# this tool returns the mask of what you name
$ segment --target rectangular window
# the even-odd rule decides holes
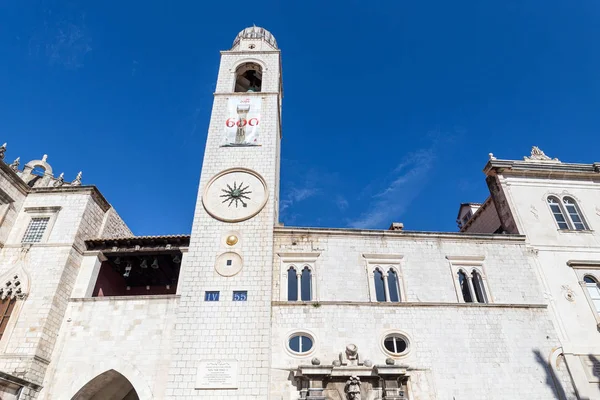
[[[584,284],[586,285],[589,294],[595,309],[596,309],[596,312],[600,313],[600,288],[598,287],[598,283],[588,283]]]
[[[0,339],[4,334],[7,326],[12,312],[16,303],[16,299],[11,299],[7,298],[0,302]]]
[[[247,291],[234,291],[233,294],[233,301],[247,301]]]
[[[41,241],[49,221],[50,217],[37,217],[31,219],[22,240],[22,243],[37,243]]]
[[[206,292],[205,293],[205,301],[219,301],[219,296],[220,292],[218,291],[208,291]]]

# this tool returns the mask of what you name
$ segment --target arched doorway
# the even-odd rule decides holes
[[[139,400],[139,397],[135,389],[129,380],[117,371],[111,369],[97,376],[80,389],[70,400]]]

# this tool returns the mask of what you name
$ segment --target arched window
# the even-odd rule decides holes
[[[0,302],[0,339],[4,334],[10,318],[15,306],[16,302],[16,298],[6,298]]]
[[[553,215],[558,225],[560,230],[569,230],[569,225],[566,219],[559,201],[557,197],[553,196],[549,196],[547,200],[551,209]]]
[[[287,278],[288,284],[288,301],[297,301],[298,299],[298,279],[296,270],[293,266],[288,269],[287,275],[288,274]]]
[[[389,269],[388,274],[388,281],[389,297],[389,301],[394,302],[399,302],[400,298],[399,283],[397,274],[393,269]]]
[[[235,92],[261,92],[262,86],[262,70],[261,66],[255,63],[249,63],[245,63],[238,67],[236,71],[236,75]]]
[[[472,280],[473,288],[475,293],[476,299],[478,303],[487,303],[487,299],[484,287],[483,280],[481,276],[477,271],[473,270],[472,273]]]
[[[578,206],[574,199],[570,197],[563,197],[563,203],[568,215],[572,223],[573,228],[576,230],[587,230],[586,224],[582,216]]]
[[[374,272],[374,282],[375,286],[376,300],[379,302],[384,302],[386,301],[385,290],[384,280],[382,271],[378,268],[376,268]]]
[[[597,281],[594,277],[590,275],[586,275],[584,278],[584,282],[589,294],[591,300],[595,308],[596,312],[600,313],[600,288]]]
[[[458,273],[458,279],[460,287],[464,302],[467,303],[473,302],[473,299],[471,295],[468,279],[466,274],[463,270],[459,270]]]
[[[301,278],[301,301],[312,301],[312,275],[311,271],[309,267],[304,267],[302,271]]]

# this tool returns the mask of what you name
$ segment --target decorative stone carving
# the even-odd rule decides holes
[[[59,187],[63,185],[64,183],[64,173],[61,173],[58,178],[54,181],[53,186],[55,187]]]
[[[13,171],[17,172],[20,164],[20,157],[17,157],[9,166]]]
[[[311,360],[311,364],[317,366],[321,364],[321,362],[319,358],[316,357]]]
[[[318,359],[313,358],[311,365],[300,365],[294,375],[297,380],[297,385],[301,400],[324,400],[328,399],[349,400],[377,399],[388,400],[407,400],[408,366],[404,365],[395,365],[395,360],[387,359],[385,365],[376,365],[371,361],[367,359],[360,363],[361,357],[355,344],[349,344],[339,355],[339,359],[335,360],[329,365],[322,365]]]
[[[524,161],[543,161],[560,162],[557,158],[553,158],[553,159],[547,156],[539,147],[535,146],[533,146],[531,151],[531,155],[528,157],[524,157]]]
[[[21,299],[21,300],[25,299],[26,295],[22,286],[23,286],[21,280],[16,273],[12,278],[5,282],[4,286],[0,290],[0,300],[11,299]]]
[[[361,400],[361,393],[360,386],[361,384],[360,379],[356,376],[351,376],[346,382],[345,392],[348,400]]]
[[[74,186],[79,186],[81,185],[82,175],[82,171],[80,171],[77,175],[74,181],[71,182],[71,185]]]
[[[358,347],[354,344],[350,344],[346,346],[345,352],[339,354],[339,358],[342,365],[360,365],[360,361],[358,351]]]
[[[494,155],[493,153],[489,153],[488,156],[489,156],[489,160],[495,160],[497,159]]]
[[[386,365],[395,365],[395,360],[392,358],[388,358],[384,361],[386,361]]]
[[[7,144],[8,143],[4,143],[1,147],[0,145],[0,159],[4,160]]]

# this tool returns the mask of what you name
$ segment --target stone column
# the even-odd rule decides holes
[[[474,288],[472,280],[472,275],[468,274],[470,275],[466,275],[468,288],[472,299],[472,302],[476,303],[478,302],[476,294]]]
[[[83,258],[72,293],[72,297],[75,298],[91,297],[97,280],[102,262],[106,260],[106,257],[99,251],[86,251]]]
[[[390,302],[390,296],[388,280],[388,275],[382,272],[384,283],[384,288],[385,298],[386,302]]]
[[[297,272],[297,301],[301,301],[301,294],[302,284],[301,280],[302,274],[301,272]]]

